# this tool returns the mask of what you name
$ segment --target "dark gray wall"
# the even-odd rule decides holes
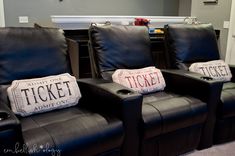
[[[205,4],[204,5],[203,0],[192,0],[192,3],[191,16],[196,16],[199,20],[199,21],[207,23],[212,23],[215,29],[219,29],[221,31],[220,34],[219,44],[220,48],[220,52],[221,56],[224,60],[225,57],[227,44],[228,33],[228,29],[223,28],[223,25],[224,21],[229,21],[230,19],[230,15],[232,0],[218,0],[218,4]]]
[[[192,0],[179,0],[179,16],[191,16],[191,6]]]
[[[64,0],[60,3],[59,0],[4,0],[5,16],[6,26],[32,26],[35,22],[46,25],[51,24],[50,15],[122,15],[157,16],[161,16],[165,15],[170,16],[177,16],[178,14],[179,0],[118,0]],[[20,24],[18,21],[18,16],[29,16],[29,24]]]

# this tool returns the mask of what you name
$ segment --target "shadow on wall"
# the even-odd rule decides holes
[[[174,1],[170,0],[163,0],[163,15],[166,16],[178,16],[179,14],[179,0],[172,0]]]

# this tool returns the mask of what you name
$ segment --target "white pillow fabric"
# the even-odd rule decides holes
[[[41,78],[30,79],[18,80],[13,81],[11,85],[7,90],[8,96],[10,101],[11,107],[14,113],[22,116],[26,116],[37,113],[45,112],[56,109],[59,109],[76,105],[81,97],[81,93],[76,81],[76,78],[67,73],[58,75],[54,76],[50,76]]]
[[[151,92],[164,90],[165,86],[166,86],[164,78],[160,70],[152,66],[153,67],[148,67],[140,69],[131,69],[133,70],[125,69],[120,69],[116,70],[112,76],[113,81],[131,89],[140,93],[149,93]]]
[[[217,60],[213,61],[205,62],[194,63],[189,67],[189,71],[195,72],[212,78],[216,80],[223,81],[230,81],[232,77],[232,75],[229,66],[222,60]]]

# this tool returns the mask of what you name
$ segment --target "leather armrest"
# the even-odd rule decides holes
[[[232,77],[231,81],[234,82],[235,82],[235,65],[229,65],[231,73],[232,73]]]
[[[180,94],[187,94],[195,97],[200,99],[205,102],[209,101],[208,100],[209,95],[212,93],[216,93],[219,95],[220,95],[223,83],[221,82],[216,81],[208,77],[204,76],[200,74],[195,73],[183,70],[161,70],[163,74],[164,78],[166,82],[166,89],[170,91],[173,91]]]
[[[15,151],[16,146],[18,150],[22,150],[23,148],[23,141],[22,134],[21,125],[19,120],[14,114],[7,106],[2,103],[0,103],[0,144],[0,155],[8,155],[10,156],[17,155],[13,152],[13,153],[9,151]],[[18,155],[22,154],[20,153],[16,154]]]
[[[20,122],[13,112],[6,106],[4,104],[0,104],[0,131],[8,129],[11,129],[16,127],[20,125]]]
[[[198,148],[201,149],[206,148],[212,146],[213,136],[213,132],[216,119],[216,112],[218,104],[219,104],[221,92],[223,84],[222,82],[215,81],[211,79],[200,74],[194,73],[188,71],[182,70],[162,70],[162,72],[166,82],[166,90],[172,91],[183,95],[190,95],[203,101],[207,103],[208,109],[208,116],[202,131],[202,135],[199,146]]]
[[[123,149],[125,155],[137,155],[138,148],[139,144],[139,134],[138,130],[140,129],[139,125],[142,117],[141,113],[142,109],[142,99],[143,99],[142,95],[132,91],[125,87],[116,83],[112,83],[109,81],[98,79],[81,79],[77,81],[82,95],[81,102],[81,106],[92,110],[111,115],[114,115],[123,121],[124,126],[126,135],[125,134],[124,144],[123,148],[129,147],[127,149]]]

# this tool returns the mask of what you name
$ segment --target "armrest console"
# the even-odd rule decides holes
[[[232,77],[231,81],[234,82],[235,82],[235,65],[229,65],[232,75]]]
[[[21,127],[20,121],[18,119],[14,114],[8,107],[1,103],[0,104],[0,146],[0,155],[14,155],[14,153],[8,151],[14,151],[14,150],[16,146],[19,150],[23,149],[23,143]]]
[[[9,113],[0,111],[0,121],[2,121],[7,119],[11,116],[10,115]]]
[[[126,136],[125,134],[124,144],[123,148],[130,147],[127,149],[122,149],[128,153],[136,153],[139,145],[139,133],[140,127],[139,127],[142,116],[141,114],[142,108],[142,99],[143,99],[142,95],[132,91],[127,88],[116,83],[111,83],[104,80],[94,79],[81,79],[77,81],[80,88],[82,96],[81,101],[81,105],[92,110],[98,111],[105,114],[114,115],[122,120],[125,128]]]
[[[122,117],[123,113],[123,111],[132,105],[131,107],[132,109],[136,108],[138,113],[138,116],[141,117],[141,113],[142,95],[135,92],[121,85],[104,80],[98,79],[82,79],[78,80],[78,82],[82,95],[82,100],[87,101],[85,102],[81,101],[81,105],[85,107],[88,107],[93,110],[97,110],[106,113],[116,114],[118,117]]]
[[[221,90],[224,83],[216,81],[209,77],[199,74],[183,70],[162,70],[163,75],[165,79],[167,87],[166,89],[171,91],[172,90],[177,93],[177,92],[181,94],[188,94],[195,97],[200,99],[205,102],[208,102],[208,97],[215,96],[214,94],[219,95],[216,97],[220,97]]]
[[[18,126],[20,126],[20,122],[13,112],[6,106],[3,105],[5,104],[1,104],[0,107],[0,131],[8,129],[14,128]]]
[[[167,90],[177,92],[180,94],[186,95],[190,95],[199,99],[207,103],[208,109],[208,116],[203,129],[202,134],[201,141],[200,139],[199,149],[208,147],[212,146],[213,136],[213,131],[215,123],[216,117],[216,112],[218,104],[219,104],[221,92],[223,84],[222,82],[214,81],[212,78],[204,76],[200,74],[194,73],[188,71],[180,70],[162,70],[166,83]]]

